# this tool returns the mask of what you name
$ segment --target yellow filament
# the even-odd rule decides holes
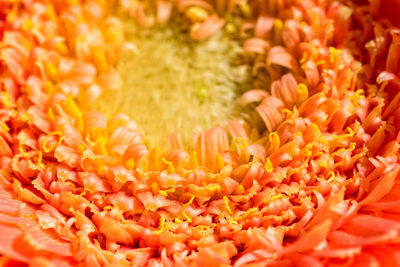
[[[172,189],[160,190],[159,189],[159,194],[166,197],[168,196],[168,193],[172,193],[175,192],[175,188],[170,188]]]
[[[333,181],[335,177],[335,173],[332,171],[330,171],[327,176],[329,177],[327,181],[329,182]]]
[[[227,210],[229,214],[233,214],[233,212],[230,207],[229,204],[229,200],[227,196],[224,196],[223,199]]]
[[[43,142],[43,150],[45,153],[49,153],[50,152],[64,140],[64,137],[63,137],[61,132],[57,131],[53,132],[52,132],[46,136]],[[49,149],[47,146],[47,142],[50,140],[48,139],[52,136],[59,136],[58,142],[54,145],[52,145]]]
[[[173,164],[172,162],[167,160],[163,157],[162,160],[167,166],[167,169],[168,173],[173,174],[171,173],[175,173],[175,169]]]
[[[165,223],[165,219],[163,215],[161,215],[159,229],[153,232],[157,235],[161,234],[161,233],[166,231],[167,229],[167,225]]]

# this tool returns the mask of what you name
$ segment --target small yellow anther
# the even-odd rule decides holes
[[[98,46],[93,49],[93,55],[94,61],[100,72],[103,72],[107,70],[108,64],[107,66],[107,61],[103,48],[99,46]]]
[[[274,167],[270,159],[268,158],[267,157],[265,165],[264,168],[265,166],[265,171],[268,173],[272,172]]]
[[[235,139],[235,143],[243,150],[244,149],[248,146],[248,144],[243,138],[239,137]]]
[[[86,149],[86,147],[82,144],[80,144],[79,146],[78,144],[77,151],[79,154],[83,154]]]
[[[238,195],[242,195],[245,191],[244,187],[242,186],[244,185],[239,185],[235,190],[235,194]]]
[[[308,98],[309,94],[308,88],[305,84],[301,83],[299,83],[297,87],[298,95],[298,103],[302,103],[303,102]]]
[[[192,6],[188,8],[187,8],[185,12],[185,15],[193,22],[201,22],[205,20],[209,16],[206,10],[200,7],[196,6]]]
[[[134,168],[134,160],[132,159],[128,159],[125,163],[125,167],[129,170],[133,170]]]
[[[33,24],[32,20],[28,19],[25,19],[22,26],[23,30],[28,31],[29,31],[33,29]]]

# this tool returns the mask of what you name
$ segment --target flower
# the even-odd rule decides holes
[[[388,8],[392,1],[351,2],[347,1],[214,1],[192,0],[141,2],[134,1],[71,0],[67,1],[1,1],[0,7],[0,263],[5,266],[17,264],[79,266],[203,266],[292,265],[296,266],[344,264],[358,266],[375,265],[394,266],[398,263],[400,228],[399,148],[400,136],[399,29],[397,19]],[[207,107],[198,117],[226,116],[230,121],[225,125],[220,121],[193,135],[193,142],[182,139],[179,132],[155,132],[165,138],[165,146],[154,144],[130,116],[108,109],[121,103],[107,93],[118,92],[121,100],[139,99],[138,94],[151,92],[151,88],[124,89],[126,80],[117,66],[121,58],[131,57],[142,62],[151,51],[140,51],[140,41],[129,38],[132,21],[138,24],[136,33],[147,27],[145,44],[163,32],[198,47],[204,46],[215,58],[196,60],[186,56],[181,74],[208,70],[207,75],[195,78],[214,88],[196,84],[189,98]],[[144,103],[153,109],[161,107],[166,114],[179,104]],[[168,60],[176,60],[182,50],[179,41],[170,47],[175,54]],[[235,100],[246,114],[244,119],[237,118]],[[145,79],[148,85],[158,82],[170,86],[159,77]],[[137,64],[137,68],[147,69],[158,66],[159,57],[148,66]],[[159,118],[148,120],[144,112],[139,113],[149,125],[157,125]],[[241,63],[237,69],[230,60],[239,55]],[[240,97],[231,90],[243,86]],[[189,114],[191,101],[179,101],[187,107]],[[388,18],[380,19],[375,11],[379,10]],[[163,45],[158,42],[152,45],[154,51]],[[141,100],[129,108],[138,110]],[[90,110],[100,103],[102,108]]]

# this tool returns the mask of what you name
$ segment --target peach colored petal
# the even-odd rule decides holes
[[[209,37],[222,28],[225,24],[225,20],[221,18],[219,18],[216,14],[212,15],[208,18],[201,24],[196,27],[195,27],[190,31],[190,35],[192,39],[199,41],[207,39]]]
[[[268,92],[265,91],[260,89],[255,89],[248,91],[242,95],[240,101],[242,106],[245,106],[251,103],[256,102],[260,102],[265,98],[269,96]]]

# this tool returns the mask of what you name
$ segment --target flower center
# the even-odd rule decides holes
[[[122,112],[131,116],[138,124],[140,130],[144,133],[147,140],[153,145],[162,145],[169,133],[176,131],[180,133],[185,144],[190,143],[192,132],[201,131],[210,127],[227,123],[231,119],[245,116],[239,102],[240,95],[245,91],[250,89],[250,77],[248,69],[242,62],[242,50],[240,44],[227,33],[221,32],[204,42],[195,42],[177,26],[170,25],[148,29],[140,29],[136,27],[129,27],[128,35],[139,50],[137,54],[122,58],[118,64],[117,69],[125,83],[121,90],[104,92],[101,98],[97,103],[97,109],[108,115]]]

